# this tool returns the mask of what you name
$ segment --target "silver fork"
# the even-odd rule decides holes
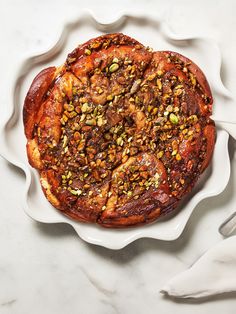
[[[226,237],[230,236],[235,230],[236,228],[236,212],[235,212],[229,216],[219,227],[219,229],[218,229],[221,234]]]

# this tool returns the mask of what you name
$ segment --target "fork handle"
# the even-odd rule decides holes
[[[227,237],[231,235],[236,228],[236,212],[235,212],[227,218],[220,226],[219,228],[219,232],[224,236]]]

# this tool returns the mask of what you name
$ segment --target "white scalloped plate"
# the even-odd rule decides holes
[[[217,195],[223,191],[228,182],[230,174],[230,162],[228,152],[228,133],[222,127],[226,128],[235,137],[236,114],[232,114],[236,107],[230,94],[223,85],[220,76],[221,57],[218,47],[212,40],[201,38],[187,38],[171,33],[166,23],[154,17],[148,17],[142,16],[138,13],[134,14],[122,13],[114,20],[108,23],[97,19],[90,13],[86,11],[74,22],[65,24],[53,47],[46,52],[27,57],[24,61],[19,63],[19,69],[14,75],[14,82],[12,96],[12,102],[9,106],[9,116],[1,131],[0,144],[2,156],[9,161],[24,171],[26,178],[24,193],[24,210],[29,216],[38,221],[46,223],[57,223],[62,222],[70,224],[81,238],[88,242],[113,249],[120,249],[136,239],[146,237],[164,240],[174,240],[180,236],[191,214],[198,203],[205,198]],[[183,54],[196,62],[204,71],[211,86],[215,102],[213,118],[217,121],[219,116],[221,121],[217,122],[217,140],[213,159],[210,166],[187,199],[182,202],[180,211],[169,219],[162,219],[152,224],[134,228],[118,230],[106,229],[93,224],[86,224],[72,221],[51,206],[45,198],[41,189],[37,172],[28,165],[25,147],[26,141],[23,130],[22,109],[24,98],[32,80],[39,71],[47,66],[54,65],[58,66],[64,62],[68,53],[74,49],[77,45],[105,32],[116,32],[118,31],[127,34],[144,44],[152,47],[156,50],[173,50]],[[222,160],[225,164],[222,168]],[[220,105],[224,102],[224,107]]]

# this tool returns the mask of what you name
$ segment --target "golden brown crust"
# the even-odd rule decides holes
[[[213,151],[215,140],[215,126],[210,117],[212,110],[212,95],[204,74],[191,60],[177,53],[169,51],[153,52],[135,40],[122,34],[109,34],[91,40],[79,46],[68,56],[65,64],[59,68],[51,67],[40,72],[34,80],[25,99],[23,115],[27,145],[27,153],[30,164],[40,172],[42,188],[49,201],[66,215],[76,220],[87,222],[96,222],[106,227],[126,227],[150,222],[174,210],[180,201],[192,188],[200,175],[209,164]]]
[[[50,85],[51,85],[54,78],[55,73],[56,69],[55,67],[50,67],[41,71],[35,78],[32,83],[25,99],[24,107],[23,112],[23,120],[25,128],[26,137],[29,139],[32,138],[32,135],[35,122],[35,117],[39,110],[42,103],[43,98],[47,92]]]

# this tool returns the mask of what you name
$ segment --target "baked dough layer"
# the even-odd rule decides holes
[[[23,114],[29,163],[38,170],[43,191],[52,205],[73,219],[86,222],[95,222],[106,227],[121,227],[132,226],[151,222],[175,209],[182,198],[189,193],[201,174],[207,167],[212,156],[215,142],[215,124],[210,118],[213,100],[209,86],[203,72],[189,59],[175,52],[167,51],[154,52],[133,39],[120,33],[97,37],[76,48],[67,58],[65,64],[60,67],[50,67],[40,72],[33,81],[25,99]]]

